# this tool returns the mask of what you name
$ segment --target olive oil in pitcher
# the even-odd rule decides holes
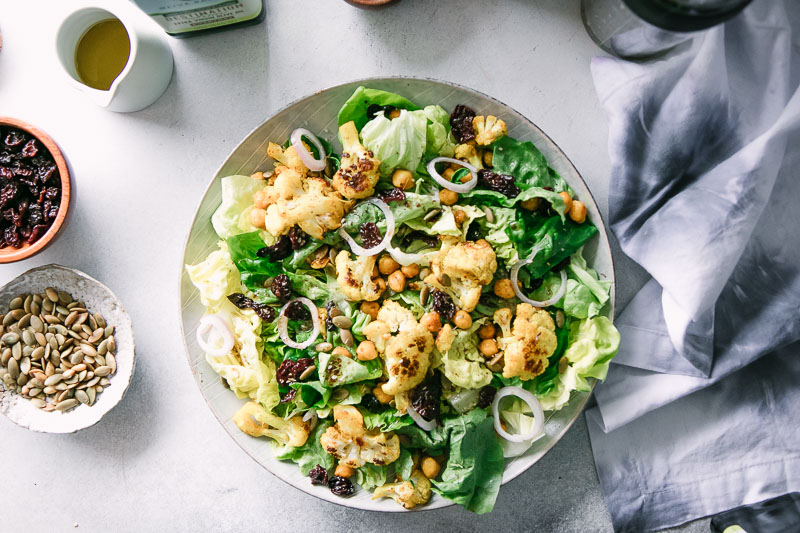
[[[129,59],[130,53],[130,39],[126,29],[120,20],[113,18],[100,21],[90,27],[80,39],[75,51],[75,67],[79,78],[86,85],[95,89],[108,91],[115,80],[124,69]]]

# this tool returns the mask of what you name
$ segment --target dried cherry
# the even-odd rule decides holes
[[[452,319],[456,311],[456,307],[451,297],[444,292],[437,289],[432,291],[431,295],[432,305],[432,309],[440,314],[441,317],[448,320]]]
[[[396,187],[388,190],[381,191],[378,195],[379,198],[386,203],[397,201],[403,201],[406,197],[404,191],[401,189]]]
[[[361,225],[360,230],[360,234],[362,241],[362,246],[368,249],[377,246],[382,241],[382,236],[376,222],[368,222]]]
[[[475,135],[472,123],[476,115],[475,111],[471,108],[465,105],[457,105],[454,109],[450,117],[450,122],[453,135],[459,143],[465,143],[475,139]]]
[[[500,193],[510,198],[513,198],[520,194],[521,190],[515,183],[515,178],[509,175],[497,174],[491,170],[487,169],[481,169],[478,173],[479,183],[486,188]]]
[[[281,236],[275,244],[260,249],[256,251],[257,257],[268,258],[273,262],[279,261],[291,255],[292,249],[291,242],[288,236]]]
[[[351,481],[346,478],[338,476],[333,476],[328,480],[328,485],[332,493],[338,496],[349,496],[353,494],[355,489]]]
[[[298,381],[300,376],[306,369],[314,364],[313,358],[301,358],[296,360],[287,359],[283,361],[276,371],[276,379],[279,385],[283,385],[285,386]]]
[[[313,485],[328,485],[328,473],[326,469],[318,463],[315,467],[310,470],[309,476]]]
[[[426,420],[430,421],[439,418],[440,414],[440,410],[441,394],[442,390],[441,383],[435,375],[432,375],[427,378],[419,385],[410,391],[410,398],[412,407]]]
[[[275,277],[271,285],[271,290],[276,297],[281,301],[286,301],[290,300],[292,288],[291,281],[286,274],[280,274]]]

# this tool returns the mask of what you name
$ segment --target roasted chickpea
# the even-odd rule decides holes
[[[398,169],[393,172],[392,178],[392,182],[394,186],[402,190],[407,190],[411,189],[414,185],[414,178],[411,172],[407,170],[403,169]]]
[[[378,290],[379,294],[382,294],[386,289],[386,280],[380,277],[378,277],[375,281],[378,285]]]
[[[365,340],[360,343],[357,348],[356,352],[357,358],[361,361],[366,361],[375,359],[378,356],[376,346],[373,341]]]
[[[487,150],[486,150],[483,155],[483,160],[484,164],[488,167],[492,167],[493,155],[493,151]]]
[[[406,265],[401,267],[400,269],[404,275],[408,278],[412,278],[416,276],[420,273],[420,266],[416,264],[412,264],[410,265]]]
[[[373,279],[378,277],[381,275],[378,264],[377,262],[373,267],[372,273],[371,274],[371,278],[373,278]]]
[[[379,302],[369,302],[365,301],[361,303],[360,307],[360,311],[370,316],[372,320],[376,320],[380,307]]]
[[[477,331],[479,338],[484,339],[490,339],[494,337],[495,333],[495,329],[493,323],[484,323]]]
[[[401,110],[399,109],[393,109],[389,114],[389,119],[393,119],[398,118],[401,114]]]
[[[506,299],[510,299],[515,296],[515,292],[511,280],[504,278],[496,281],[493,286],[493,291],[495,295],[501,298]]]
[[[376,398],[379,402],[386,404],[390,403],[394,398],[384,392],[383,392],[381,383],[372,390],[372,393]]]
[[[573,201],[571,207],[569,211],[569,217],[575,222],[579,224],[585,223],[587,211],[584,203],[576,200],[577,201]]]
[[[354,469],[349,466],[342,464],[338,464],[335,469],[334,474],[336,476],[347,478],[351,477],[355,473]]]
[[[255,207],[263,209],[267,208],[269,204],[268,198],[269,194],[266,190],[258,190],[254,195],[254,203]]]
[[[259,171],[250,175],[251,179],[265,180],[265,177],[263,172]]]
[[[468,312],[462,310],[458,310],[455,314],[453,318],[453,322],[458,328],[463,329],[469,329],[472,325],[472,319]]]
[[[337,355],[338,355],[352,359],[352,355],[349,350],[342,346],[337,346],[339,347],[335,347],[332,351],[332,354]]]
[[[430,311],[423,314],[420,320],[420,324],[424,326],[427,330],[433,333],[440,331],[442,327],[441,318],[439,313],[435,311]]]
[[[378,269],[380,274],[388,276],[400,268],[400,265],[388,254],[383,254],[378,261]]]
[[[448,189],[441,189],[439,193],[439,199],[442,204],[447,205],[454,205],[458,201],[459,197],[458,193],[455,192]]]
[[[452,181],[452,178],[455,173],[455,169],[451,167],[448,167],[443,173],[442,171],[442,176],[445,180],[450,181]]]
[[[523,208],[527,210],[532,211],[537,209],[539,205],[539,198],[532,198],[521,202],[521,204],[520,204]]]
[[[454,209],[453,212],[454,219],[457,225],[461,226],[466,219],[466,212],[460,209]]]
[[[496,340],[492,338],[482,340],[479,344],[479,351],[485,356],[489,357],[493,356],[498,353],[499,349]]]
[[[571,208],[573,201],[571,196],[568,191],[563,191],[559,193],[559,196],[563,199],[565,206],[565,212],[569,212]]]
[[[249,222],[254,226],[259,228],[264,229],[266,224],[265,219],[266,213],[265,209],[258,208],[256,207],[251,210],[248,216]]]
[[[401,271],[397,270],[391,274],[388,278],[388,286],[395,292],[401,292],[405,289],[406,283],[406,278]]]
[[[425,457],[421,462],[420,466],[423,473],[428,479],[434,479],[438,474],[440,470],[440,465],[434,458],[430,457]]]

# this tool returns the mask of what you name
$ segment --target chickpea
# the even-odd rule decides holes
[[[376,263],[373,267],[372,273],[371,274],[371,278],[374,278],[372,279],[379,277],[381,273],[380,272],[378,264]]]
[[[495,333],[495,329],[493,323],[484,323],[477,331],[479,338],[484,339],[490,339],[494,337]]]
[[[584,203],[580,201],[573,201],[571,207],[569,211],[569,217],[575,222],[579,224],[585,223],[587,211]]]
[[[338,346],[333,349],[332,354],[352,359],[352,355],[349,350],[342,346]]]
[[[414,185],[414,178],[411,172],[407,170],[403,169],[398,169],[393,172],[392,178],[392,182],[394,186],[402,190],[407,190],[411,189]]]
[[[466,219],[466,212],[460,209],[454,209],[453,212],[454,219],[457,225],[460,227]]]
[[[338,464],[333,474],[336,476],[347,478],[351,477],[355,472],[354,469],[349,466],[342,464]]]
[[[372,320],[376,320],[379,312],[380,306],[377,302],[369,302],[365,301],[361,303],[360,307],[360,311],[370,316]]]
[[[420,266],[416,264],[412,264],[410,265],[406,265],[401,267],[400,269],[404,275],[408,278],[412,278],[416,276],[420,273]]]
[[[401,114],[401,110],[399,109],[393,109],[389,114],[389,119],[391,119],[398,118]]]
[[[569,212],[571,208],[573,201],[571,196],[568,191],[563,191],[559,193],[559,196],[563,199],[565,206],[565,212]]]
[[[486,150],[483,155],[483,160],[484,164],[488,167],[492,167],[493,155],[493,151],[487,150]]]
[[[400,268],[400,265],[388,254],[383,254],[378,261],[378,269],[380,274],[388,276]]]
[[[388,280],[388,285],[393,291],[398,293],[404,291],[406,284],[406,278],[401,271],[398,270],[389,275]]]
[[[394,398],[383,391],[381,383],[372,390],[372,393],[376,398],[379,402],[386,404],[390,403]]]
[[[259,228],[264,229],[266,224],[265,219],[266,213],[265,209],[258,208],[256,207],[249,212],[248,218],[250,223],[254,226]]]
[[[489,357],[493,356],[498,353],[499,349],[496,340],[492,338],[482,340],[479,344],[479,351],[485,356]]]
[[[472,319],[468,312],[462,310],[458,310],[455,314],[453,318],[453,322],[458,328],[463,329],[469,329],[472,325]]]
[[[425,457],[421,462],[421,469],[424,475],[429,479],[434,479],[438,474],[440,470],[440,465],[434,458],[430,457]]]
[[[253,179],[264,180],[266,179],[263,172],[259,171],[252,174],[249,176]]]
[[[533,211],[537,209],[539,205],[539,198],[532,198],[521,202],[521,206],[525,209],[531,211]]]
[[[458,201],[459,197],[458,193],[455,192],[448,189],[441,189],[439,193],[439,199],[442,204],[447,205],[453,205]]]
[[[360,343],[357,348],[356,353],[358,360],[362,361],[366,361],[373,360],[378,356],[376,346],[373,341],[365,340]]]
[[[506,299],[510,299],[515,296],[515,292],[513,288],[513,285],[510,279],[503,278],[496,281],[493,286],[493,291],[495,295],[501,298]]]
[[[258,190],[254,195],[254,204],[257,208],[266,209],[269,204],[268,198],[270,194],[265,190]]]
[[[386,280],[380,277],[378,277],[375,281],[378,285],[378,293],[381,294],[386,290]]]
[[[432,333],[435,333],[442,329],[442,325],[440,315],[438,312],[434,311],[424,313],[420,320],[420,324],[424,326],[426,329]]]
[[[453,167],[449,167],[442,173],[442,177],[449,182],[450,181],[452,181],[452,178],[455,173],[455,169],[451,168]]]

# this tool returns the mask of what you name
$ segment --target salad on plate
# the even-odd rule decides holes
[[[338,113],[340,152],[321,134],[297,127],[287,139],[273,139],[266,150],[274,165],[250,176],[235,175],[221,178],[222,203],[210,219],[219,244],[201,263],[185,266],[206,310],[195,333],[209,364],[235,396],[248,400],[234,416],[235,425],[250,436],[273,439],[275,458],[296,463],[303,474],[343,498],[360,490],[393,499],[407,509],[427,504],[434,492],[478,514],[492,510],[501,484],[506,459],[526,453],[547,430],[546,416],[569,402],[572,391],[590,391],[592,378],[603,379],[619,344],[619,334],[607,316],[612,282],[601,279],[583,256],[583,247],[597,232],[583,204],[532,143],[511,138],[502,117],[477,115],[469,106],[457,105],[450,113],[438,105],[421,106],[393,93],[359,86]]]

